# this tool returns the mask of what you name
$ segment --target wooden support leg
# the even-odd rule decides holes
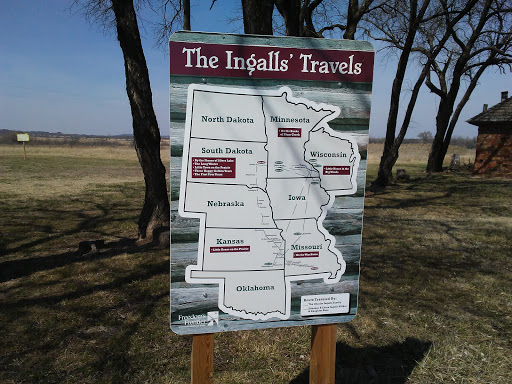
[[[312,339],[310,363],[310,384],[335,384],[335,370],[336,348],[336,324],[328,325],[324,325],[312,326]]]
[[[209,384],[213,383],[213,347],[214,335],[212,334],[193,335],[191,362],[191,384]]]

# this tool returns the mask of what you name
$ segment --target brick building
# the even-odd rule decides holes
[[[501,102],[494,106],[487,109],[487,105],[484,105],[484,111],[470,119],[468,123],[478,126],[478,133],[476,149],[476,155],[473,174],[480,174],[506,176],[512,176],[512,97],[508,97],[508,92],[502,92],[501,97]]]

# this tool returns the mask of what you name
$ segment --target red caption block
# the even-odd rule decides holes
[[[298,258],[315,257],[319,257],[319,253],[318,251],[314,251],[312,252],[294,252],[293,254],[293,258]]]
[[[204,158],[192,157],[192,178],[235,178],[236,158]]]
[[[210,253],[229,252],[250,252],[250,246],[230,246],[226,247],[210,247]]]
[[[323,174],[326,175],[350,175],[350,166],[324,166],[323,169]]]
[[[278,137],[295,137],[300,138],[301,136],[301,128],[278,128]]]

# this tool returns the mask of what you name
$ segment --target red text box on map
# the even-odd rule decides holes
[[[214,253],[233,252],[250,252],[250,246],[227,246],[225,247],[210,247],[210,253]]]
[[[300,138],[301,136],[301,128],[278,128],[278,137],[293,137]]]
[[[293,254],[293,258],[304,258],[315,257],[319,257],[319,253],[318,251],[314,251],[312,252],[294,252]]]
[[[235,171],[236,167],[236,158],[206,158],[192,157],[192,178],[236,178],[236,173]]]
[[[323,169],[323,175],[350,175],[350,166],[324,166]]]

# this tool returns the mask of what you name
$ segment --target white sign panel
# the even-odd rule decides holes
[[[349,136],[333,131],[327,123],[341,113],[337,106],[315,103],[308,100],[295,98],[289,88],[284,87],[278,90],[257,90],[201,85],[190,85],[188,92],[179,210],[180,216],[200,219],[198,263],[187,267],[185,278],[188,283],[218,284],[219,292],[218,307],[226,313],[246,319],[263,320],[273,318],[288,319],[290,315],[291,293],[290,283],[295,280],[323,279],[326,284],[337,283],[345,270],[345,263],[341,254],[335,247],[335,240],[321,224],[337,195],[352,195],[357,189],[356,176],[360,158],[356,142]]]
[[[195,334],[248,329],[349,322],[357,311],[360,251],[374,49],[366,42],[227,35],[181,32],[173,35],[170,42],[171,211],[171,328],[178,334]]]

